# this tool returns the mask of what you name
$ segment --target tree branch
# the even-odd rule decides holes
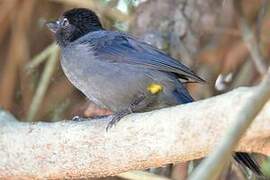
[[[160,166],[165,164],[191,160],[203,157],[209,154],[216,146],[226,131],[236,119],[236,116],[256,91],[256,88],[239,88],[223,95],[211,98],[193,103],[146,113],[131,115],[123,119],[114,127],[107,132],[105,130],[109,118],[103,119],[79,122],[65,121],[54,123],[24,123],[11,120],[0,112],[0,179],[9,177],[18,178],[28,177],[35,178],[70,178],[99,177],[104,176],[113,175],[130,170],[141,169]],[[239,143],[237,151],[256,152],[270,155],[270,102],[268,102]]]
[[[196,179],[203,180],[216,179],[220,174],[225,166],[229,163],[229,159],[232,154],[233,149],[237,146],[238,142],[261,110],[265,105],[268,101],[270,97],[270,71],[268,71],[260,85],[256,87],[256,89],[253,94],[244,105],[241,110],[237,115],[236,120],[233,124],[228,130],[221,142],[215,149],[213,153],[201,163],[199,167],[194,171],[192,175],[189,179],[192,180],[198,180]]]
[[[247,21],[244,16],[242,6],[242,0],[234,0],[234,4],[237,11],[239,15],[239,22],[240,28],[242,32],[242,37],[249,51],[256,68],[261,75],[264,75],[267,71],[267,65],[260,51],[258,39],[253,31],[249,25]],[[257,32],[259,32],[258,29]]]

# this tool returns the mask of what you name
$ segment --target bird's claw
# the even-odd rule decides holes
[[[79,116],[74,116],[72,119],[72,121],[76,121],[77,122],[84,121],[82,120],[84,119]]]
[[[93,119],[102,119],[107,117],[111,115],[100,115],[98,116],[94,116]]]
[[[106,128],[107,133],[109,129],[116,125],[116,124],[119,120],[114,117],[113,118],[108,124]]]
[[[106,128],[107,133],[108,131],[108,130],[114,126],[116,126],[116,125],[122,118],[130,113],[127,109],[126,111],[122,111],[117,113],[113,115],[112,119],[108,124]]]
[[[141,93],[140,93],[135,97],[134,98],[128,108],[122,111],[115,113],[112,119],[108,124],[106,128],[107,133],[108,131],[108,130],[114,126],[125,116],[135,111],[137,110],[135,109],[140,109],[141,106],[145,107],[145,104],[140,105],[141,102],[145,100],[145,94]]]

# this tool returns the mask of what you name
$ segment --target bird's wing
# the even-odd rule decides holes
[[[91,35],[91,38],[87,37],[81,39],[82,43],[90,43],[95,56],[99,60],[103,60],[108,61],[114,63],[126,63],[145,67],[162,71],[169,72],[177,74],[179,78],[186,79],[192,79],[199,82],[205,81],[198,76],[192,71],[187,67],[178,61],[170,57],[161,51],[146,43],[140,41],[126,34],[118,32],[107,31],[103,31],[98,33]]]

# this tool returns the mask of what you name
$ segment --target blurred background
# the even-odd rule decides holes
[[[151,44],[165,51],[173,57],[182,61],[207,81],[207,84],[186,83],[188,88],[195,99],[203,99],[229,91],[240,86],[252,86],[258,83],[268,68],[270,53],[270,0],[264,0],[136,0],[0,0],[0,107],[10,112],[21,121],[57,121],[71,118],[76,115],[90,117],[109,114],[110,110],[100,109],[90,102],[77,90],[71,85],[63,74],[59,62],[59,50],[54,42],[52,35],[44,24],[48,21],[58,18],[65,10],[76,7],[87,7],[97,12],[105,27],[112,30],[126,31]],[[184,177],[187,170],[186,165],[181,165],[149,170],[152,172],[175,179],[180,179]],[[250,174],[237,167],[233,166],[223,172],[221,179],[246,179]],[[259,155],[258,157],[267,173],[270,173],[270,164],[264,156]],[[195,161],[188,168],[189,172],[199,162]]]

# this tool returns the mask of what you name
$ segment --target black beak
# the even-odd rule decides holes
[[[51,31],[54,33],[56,33],[60,26],[58,22],[56,21],[53,21],[46,23],[47,26],[50,30]]]

